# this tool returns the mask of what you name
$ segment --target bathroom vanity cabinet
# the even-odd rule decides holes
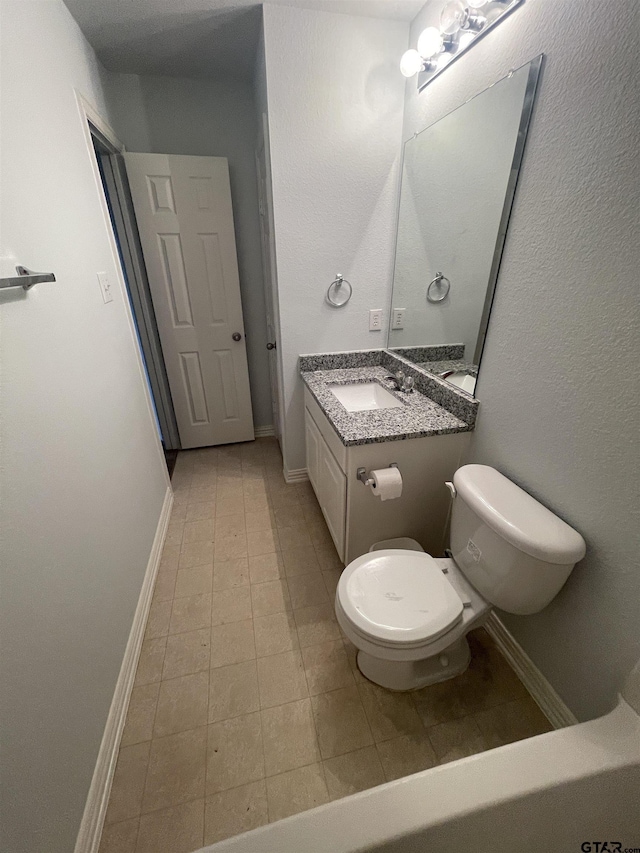
[[[451,480],[469,440],[469,432],[361,444],[346,446],[342,441],[310,392],[305,388],[306,465],[309,477],[339,555],[345,565],[368,550],[373,543],[387,538],[411,537],[417,540],[428,553],[437,556],[443,553],[450,500],[445,481]],[[363,467],[368,471],[388,467],[397,462],[403,481],[403,491],[400,498],[383,501],[357,478],[357,469]]]

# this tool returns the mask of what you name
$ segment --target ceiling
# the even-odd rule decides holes
[[[105,67],[113,71],[135,74],[251,80],[261,25],[261,3],[254,0],[63,0]],[[423,5],[424,0],[263,0],[308,9],[405,21],[411,21]]]

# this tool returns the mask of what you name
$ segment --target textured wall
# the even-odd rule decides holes
[[[640,267],[640,105],[639,100],[640,5],[634,0],[604,0],[598,3],[579,3],[572,0],[529,0],[418,96],[413,79],[407,82],[404,134],[406,138],[542,51],[546,57],[497,289],[477,391],[481,408],[468,459],[496,466],[583,533],[589,551],[556,600],[537,617],[503,617],[510,630],[579,718],[590,718],[611,706],[624,677],[640,655],[640,595],[638,489],[640,470],[638,448],[639,388],[636,367],[640,354],[638,274]],[[412,44],[425,26],[436,23],[441,3],[431,0],[412,24]]]
[[[106,93],[116,131],[129,151],[227,157],[229,164],[239,270],[254,420],[255,426],[270,426],[273,422],[268,366],[265,356],[266,334],[263,279],[255,154],[258,124],[250,85],[239,81],[192,80],[188,79],[112,74],[105,72]]]
[[[38,285],[27,293],[10,290],[0,296],[1,343],[0,414],[0,558],[2,749],[2,811],[0,848],[7,853],[70,853],[73,849],[168,482],[132,328],[126,294],[119,288],[114,257],[75,97],[74,87],[106,114],[95,56],[60,0],[2,0],[2,155],[0,276],[10,275],[16,262],[56,273],[56,283]],[[104,305],[96,277],[98,270],[109,273],[114,300]]]
[[[299,353],[384,346],[385,332],[368,332],[368,309],[381,307],[387,317],[393,256],[398,166],[401,146],[403,82],[396,65],[407,44],[408,26],[397,22],[267,5],[264,14],[271,150],[286,421],[285,466],[291,470],[305,467],[302,384],[296,367]],[[325,291],[339,270],[351,281],[355,294],[347,307],[336,310],[325,304]]]

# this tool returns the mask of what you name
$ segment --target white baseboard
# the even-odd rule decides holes
[[[288,470],[284,469],[283,474],[285,481],[290,484],[308,481],[308,476],[306,467],[299,469],[292,469]]]
[[[264,437],[268,437],[275,436],[275,431],[273,425],[262,426],[254,427],[254,434],[256,438]]]
[[[492,612],[484,626],[542,711],[555,729],[561,728],[577,724],[578,720],[505,626],[496,614]]]
[[[168,487],[165,497],[133,621],[105,728],[75,847],[73,853],[98,853],[99,845],[121,738],[142,644],[157,574],[173,502],[173,491]]]

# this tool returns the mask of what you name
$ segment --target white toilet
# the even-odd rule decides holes
[[[451,520],[451,558],[432,558],[411,538],[380,543],[345,567],[338,584],[335,604],[337,619],[344,633],[358,649],[358,667],[367,679],[391,690],[412,690],[459,675],[468,666],[470,655],[466,634],[486,620],[493,605],[512,614],[528,615],[542,610],[558,593],[576,564],[585,554],[585,542],[580,534],[491,466],[463,465],[454,475],[452,490],[454,495]]]

